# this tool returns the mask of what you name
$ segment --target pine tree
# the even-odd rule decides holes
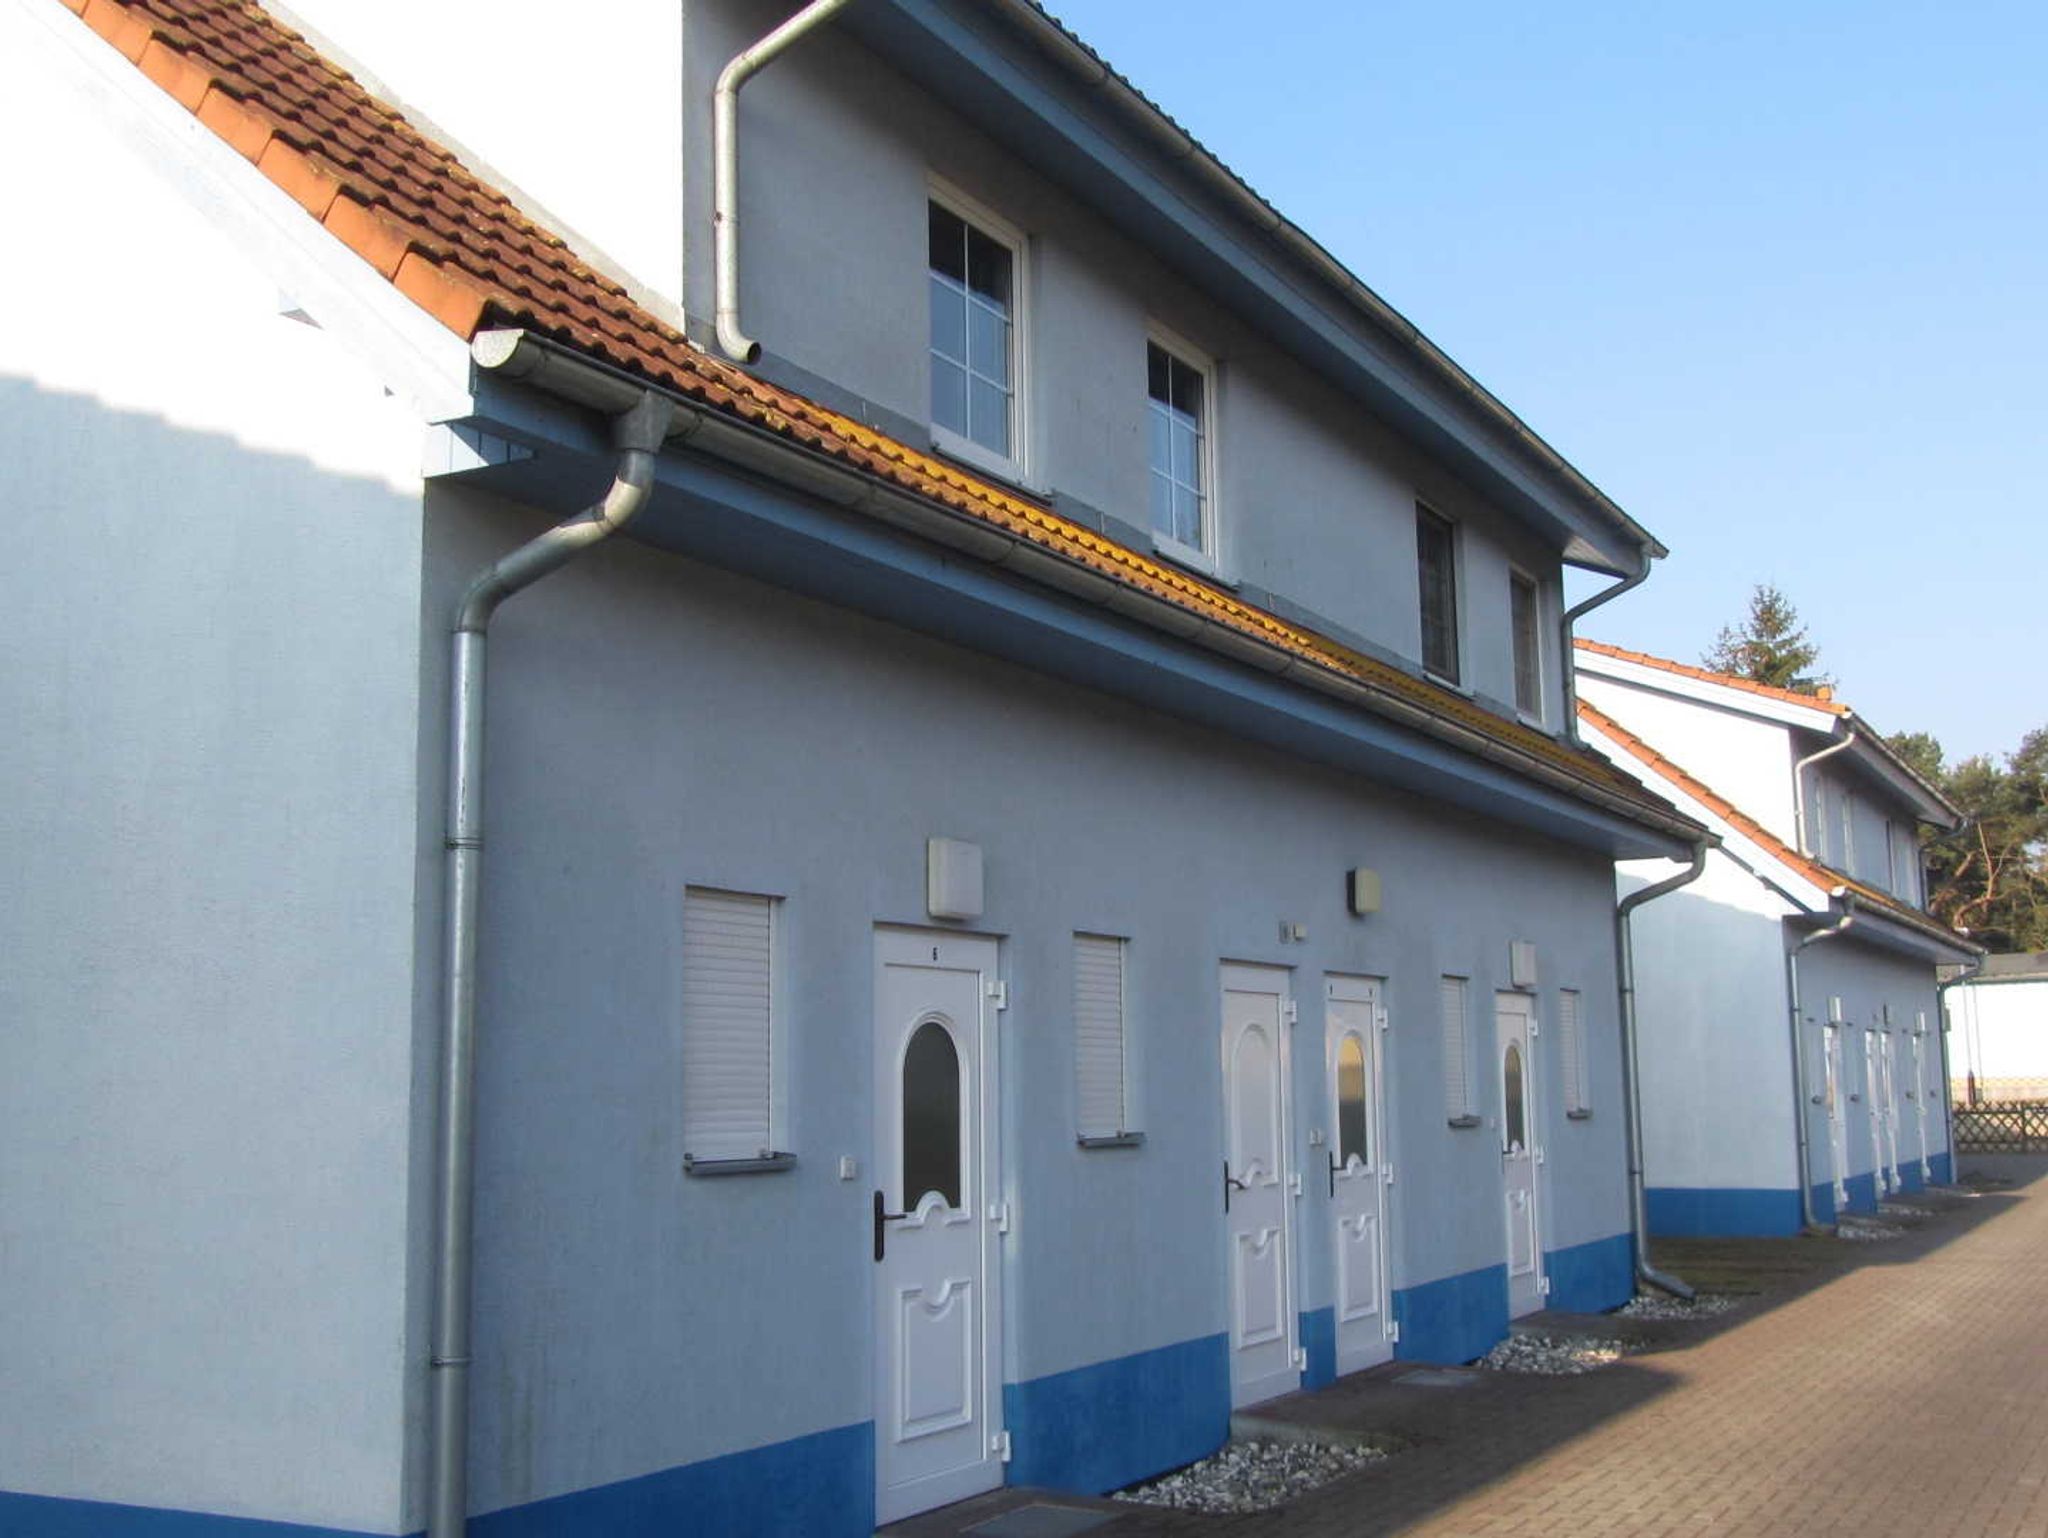
[[[1810,642],[1793,606],[1781,591],[1769,584],[1758,584],[1752,591],[1747,619],[1739,627],[1723,627],[1714,646],[1703,658],[1703,664],[1710,669],[1763,684],[1817,695],[1831,688],[1832,680],[1812,670],[1819,657],[1819,647]]]

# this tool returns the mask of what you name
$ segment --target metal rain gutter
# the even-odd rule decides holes
[[[466,1523],[473,1212],[478,903],[483,839],[485,664],[487,630],[499,605],[617,532],[644,507],[654,483],[656,457],[678,422],[673,402],[652,391],[644,391],[612,421],[617,458],[613,482],[600,501],[513,550],[477,575],[462,598],[453,628],[449,736],[449,803],[445,861],[444,968],[437,1204],[435,1214],[435,1307],[430,1365],[429,1532],[432,1538],[460,1538]]]
[[[1687,847],[1701,837],[1699,825],[1675,812],[1663,813],[1576,775],[1542,758],[1432,713],[1425,706],[1363,680],[1355,679],[1113,579],[1024,538],[925,501],[880,479],[757,427],[676,398],[676,409],[691,419],[693,442],[720,458],[832,503],[915,533],[1280,678],[1284,678],[1416,731]],[[623,410],[646,384],[516,327],[482,332],[472,342],[472,358],[487,372],[537,385],[551,394],[606,413]]]
[[[1803,1008],[1798,960],[1801,952],[1810,945],[1841,936],[1849,931],[1858,917],[1855,897],[1841,889],[1836,894],[1844,904],[1844,915],[1832,924],[1805,936],[1787,952],[1790,1033],[1796,1113],[1795,1118],[1797,1165],[1803,1223],[1808,1228],[1822,1228],[1812,1202],[1811,1153],[1807,1108],[1810,1103],[1825,1103],[1809,1089],[1802,1038]]]
[[[1703,874],[1711,842],[1703,838],[1694,843],[1689,868],[1620,899],[1615,912],[1618,988],[1621,1020],[1624,1120],[1630,1212],[1634,1241],[1634,1266],[1636,1278],[1678,1298],[1690,1301],[1696,1294],[1689,1284],[1656,1268],[1650,1261],[1645,1189],[1639,1060],[1631,918],[1637,908],[1697,880]]]
[[[714,174],[713,193],[716,339],[722,351],[737,361],[750,364],[760,358],[760,344],[746,335],[740,325],[738,146],[738,93],[750,78],[849,4],[851,0],[815,0],[729,61],[715,83],[713,120]]]

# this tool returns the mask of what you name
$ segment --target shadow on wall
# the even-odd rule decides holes
[[[373,1528],[398,1509],[401,1475],[408,1198],[418,851],[420,498],[396,486],[0,375],[0,656],[0,840],[11,898],[0,900],[0,1158],[11,1197],[0,1212],[0,1486],[59,1468],[73,1490],[139,1489],[164,1506],[334,1515]],[[225,1444],[247,1454],[228,1483],[215,1482]],[[293,1342],[291,1349],[221,1352],[227,1341]]]

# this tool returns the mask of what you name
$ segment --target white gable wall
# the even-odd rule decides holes
[[[1580,697],[1656,748],[1789,844],[1796,845],[1790,732],[1785,726],[1651,689],[1618,683],[1581,669],[1577,677]]]
[[[1699,881],[1638,908],[1632,921],[1641,1063],[1646,1185],[1653,1189],[1797,1191],[1797,1169],[1782,920],[1791,907],[1724,852],[1713,851]],[[1628,862],[1619,867],[1618,888],[1623,896],[1671,872],[1666,862]]]
[[[159,93],[80,26],[52,5],[0,12],[0,186],[17,235],[0,246],[10,321],[0,337],[0,504],[10,555],[0,566],[0,841],[10,872],[0,923],[0,1406],[0,1490],[257,1515],[370,1531],[398,1530],[404,1446],[413,1139],[419,576],[419,422],[325,332],[278,316],[278,277],[249,263],[254,236],[228,233],[194,207],[212,195],[205,175],[163,176],[136,158],[183,110],[126,112],[92,83],[124,75],[141,94]]]

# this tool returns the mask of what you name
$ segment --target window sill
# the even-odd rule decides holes
[[[1154,554],[1192,572],[1233,588],[1237,585],[1234,578],[1225,575],[1214,557],[1202,550],[1156,532],[1151,536],[1151,546]]]
[[[1427,681],[1467,699],[1474,699],[1477,695],[1472,687],[1440,674],[1430,669],[1425,665],[1422,671],[1424,677]]]
[[[1547,721],[1542,715],[1532,713],[1516,708],[1516,720],[1521,724],[1546,735],[1550,734],[1551,730]]]
[[[1076,1142],[1081,1149],[1103,1149],[1136,1148],[1143,1146],[1146,1135],[1141,1131],[1105,1135],[1077,1135]]]
[[[786,1152],[773,1152],[754,1158],[722,1159],[698,1159],[685,1154],[683,1168],[686,1176],[702,1178],[777,1173],[795,1169],[797,1162],[796,1155]]]
[[[1472,1114],[1447,1118],[1447,1125],[1454,1129],[1473,1129],[1481,1126],[1482,1122],[1479,1116]]]
[[[1037,496],[1027,482],[1022,466],[1018,462],[937,425],[930,426],[931,447],[935,453],[952,460],[980,475],[996,479],[1011,489]]]

